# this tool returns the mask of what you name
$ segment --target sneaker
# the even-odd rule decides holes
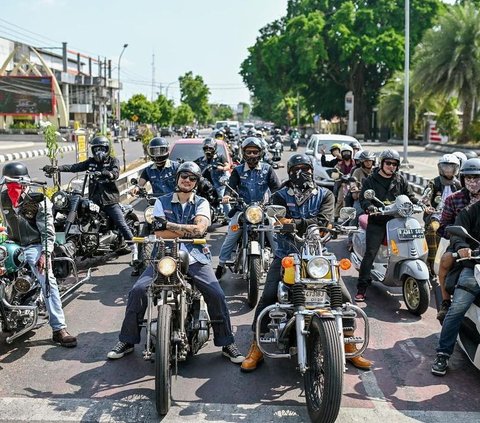
[[[443,325],[443,322],[448,311],[451,305],[451,300],[443,300],[440,308],[437,314],[437,320],[439,320]]]
[[[133,344],[126,343],[119,341],[114,347],[106,356],[110,359],[118,359],[129,353],[133,352],[134,348]]]
[[[365,291],[361,291],[359,290],[355,296],[354,298],[356,302],[364,302],[366,299],[366,295]]]
[[[230,359],[231,362],[237,364],[241,364],[245,359],[245,358],[240,352],[238,348],[235,343],[232,343],[232,344],[222,347],[222,354]]]
[[[438,353],[432,365],[431,369],[431,373],[437,376],[444,376],[446,373],[448,367],[449,357],[447,354],[442,353]]]
[[[226,269],[224,265],[221,265],[219,264],[216,269],[215,274],[217,280],[220,280],[226,272]]]

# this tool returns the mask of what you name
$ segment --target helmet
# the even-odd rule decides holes
[[[192,129],[188,129],[186,132],[186,138],[194,138],[194,131]]]
[[[474,151],[472,150],[468,150],[470,151],[466,151],[465,154],[468,159],[473,158],[479,157],[478,156],[478,154]]]
[[[331,152],[335,149],[336,149],[340,150],[342,146],[342,145],[338,143],[333,143],[335,144],[332,144],[329,150]]]
[[[363,151],[359,151],[357,154],[359,153],[359,158],[360,162],[362,162],[368,160],[375,161],[376,158],[375,153],[368,150],[361,150]]]
[[[154,162],[158,164],[162,164],[168,159],[169,155],[169,142],[164,138],[160,137],[156,137],[151,139],[148,145],[147,151],[149,156]]]
[[[223,130],[220,129],[216,131],[215,135],[215,139],[217,139],[224,140],[225,136],[225,134]]]
[[[262,151],[263,151],[263,144],[261,140],[259,138],[255,137],[248,137],[243,141],[241,146],[242,150],[243,150],[248,147],[255,147]]]
[[[308,155],[304,154],[296,154],[292,156],[291,156],[287,163],[287,173],[289,173],[291,168],[292,168],[298,165],[306,165],[310,166],[313,171],[313,166],[311,158]]]
[[[264,135],[262,131],[256,131],[253,136],[258,138],[263,139],[263,135]]]
[[[349,145],[352,149],[356,149],[360,150],[362,149],[361,145],[359,141],[353,141],[349,143]]]
[[[353,154],[353,148],[351,146],[346,144],[342,144],[340,150],[341,153],[346,152],[347,152],[347,151],[351,153],[352,156]]]
[[[460,151],[459,151],[451,153],[454,155],[459,159],[460,163],[460,169],[464,163],[468,160],[468,158],[465,153],[464,153]]]
[[[458,171],[460,167],[460,162],[457,156],[450,154],[443,154],[438,161],[437,165],[440,176],[442,176],[448,179],[451,179],[458,174]]]
[[[195,175],[198,179],[198,180],[202,177],[201,176],[202,173],[200,168],[196,163],[189,161],[183,163],[178,167],[176,175],[176,184],[178,184],[178,181],[181,173],[189,173]],[[198,181],[197,182],[198,185]]]
[[[398,152],[394,150],[390,149],[389,149],[382,151],[379,155],[380,164],[381,166],[383,165],[383,161],[389,159],[398,161],[399,165],[400,163],[400,156]]]
[[[360,161],[360,156],[361,158],[362,151],[357,151],[356,153],[355,151],[354,157],[353,157],[356,162],[359,161]]]
[[[29,178],[29,175],[28,170],[25,164],[21,162],[7,162],[9,163],[5,164],[2,170],[2,176],[10,178],[25,178],[25,177]]]
[[[471,158],[473,159],[468,159],[463,165],[460,171],[460,175],[462,176],[467,175],[480,175],[480,158]]]
[[[203,142],[202,149],[209,148],[211,148],[215,150],[216,152],[217,148],[217,144],[216,140],[210,137],[206,137]]]
[[[96,136],[90,141],[91,149],[93,156],[95,160],[100,163],[106,161],[109,155],[110,149],[110,142],[108,138],[104,136]]]

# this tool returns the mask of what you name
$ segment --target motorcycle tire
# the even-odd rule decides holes
[[[335,321],[330,319],[321,319],[314,315],[308,329],[309,334],[307,338],[307,370],[304,377],[305,394],[308,412],[312,422],[332,423],[336,421],[340,408],[342,398],[343,380],[343,365],[342,348]]]
[[[172,311],[170,305],[161,305],[158,312],[157,329],[155,351],[155,396],[156,408],[159,415],[163,415],[167,414],[171,405],[172,359],[172,347],[171,343],[172,329]]]
[[[406,306],[410,313],[419,316],[426,312],[429,306],[430,300],[430,293],[429,282],[426,280],[417,280],[411,276],[407,276],[403,283],[403,296]]]
[[[258,299],[258,288],[261,276],[262,276],[262,262],[260,256],[252,256],[249,258],[248,273],[248,291],[247,296],[249,307],[253,308],[257,305]]]

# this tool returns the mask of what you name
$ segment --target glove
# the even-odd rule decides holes
[[[107,169],[103,169],[101,172],[101,175],[106,178],[109,179],[113,179],[113,174],[109,171]]]
[[[163,231],[167,229],[166,227],[167,225],[167,220],[163,217],[156,217],[153,223],[153,227],[154,231]]]
[[[366,211],[367,211],[368,214],[377,212],[378,210],[379,209],[375,206],[371,205],[369,206],[368,206]]]
[[[42,169],[44,172],[49,173],[53,173],[58,170],[59,170],[57,166],[47,165],[45,165]]]

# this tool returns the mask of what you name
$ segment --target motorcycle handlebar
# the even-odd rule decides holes
[[[179,238],[169,239],[160,238],[153,236],[149,237],[134,237],[130,240],[126,241],[128,243],[132,243],[151,244],[160,242],[171,243],[190,243],[196,245],[203,245],[207,242],[205,238],[183,239]]]

